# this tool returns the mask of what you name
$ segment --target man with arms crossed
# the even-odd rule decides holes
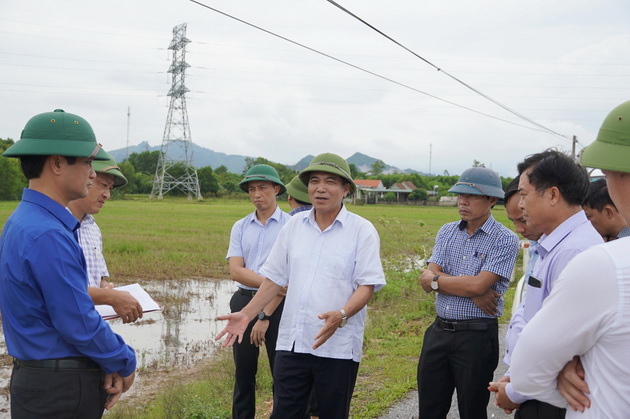
[[[432,255],[429,260],[428,269],[422,271],[420,285],[426,292],[437,291],[436,303],[437,319],[426,331],[418,367],[419,412],[421,418],[445,418],[450,408],[453,391],[456,387],[460,418],[486,418],[489,398],[487,386],[497,365],[499,353],[497,317],[503,314],[503,295],[507,289],[518,251],[518,238],[514,233],[496,221],[491,214],[491,209],[504,194],[499,176],[490,169],[483,167],[474,167],[465,171],[449,192],[456,193],[459,212],[461,220],[444,225],[437,234]]]
[[[561,407],[572,406],[567,412],[567,418],[625,418],[630,410],[630,310],[630,239],[623,238],[592,247],[574,258],[563,271],[542,308],[524,329],[512,358],[512,382],[516,391]],[[610,196],[624,218],[630,222],[630,102],[626,102],[613,110],[605,119],[595,141],[582,152],[581,161],[583,165],[602,169],[606,177]],[[575,355],[579,356],[583,365],[585,381],[577,388],[588,393],[588,398],[583,393],[577,396],[564,393],[557,386],[557,375]]]
[[[104,408],[110,408],[133,383],[136,361],[133,349],[111,330],[95,309],[87,291],[87,275],[84,255],[74,235],[80,223],[66,208],[69,202],[86,196],[95,175],[91,165],[93,159],[106,159],[105,155],[96,141],[92,128],[82,117],[59,110],[34,116],[27,123],[18,142],[5,151],[5,157],[18,157],[29,186],[23,192],[22,201],[6,222],[0,241],[0,307],[8,353],[15,358],[10,386],[12,418],[80,417],[85,418],[100,418]]]
[[[251,202],[256,208],[254,212],[235,223],[231,231],[230,244],[227,255],[231,278],[238,283],[238,289],[234,294],[230,302],[231,312],[238,312],[249,303],[265,279],[259,272],[271,249],[281,229],[291,217],[281,210],[276,203],[276,196],[285,192],[285,185],[280,181],[277,171],[269,165],[260,164],[251,167],[239,185],[244,191],[248,192]],[[256,317],[250,322],[245,332],[244,340],[234,345],[233,350],[235,369],[232,415],[233,419],[253,419],[255,415],[255,397],[256,377],[258,365],[259,347],[265,344],[272,374],[274,367],[276,342],[283,304],[283,296],[280,292],[272,301],[258,312]]]
[[[518,165],[520,179],[519,184],[520,206],[524,213],[524,219],[529,227],[543,232],[537,248],[539,258],[529,279],[524,300],[519,307],[514,319],[522,320],[515,326],[522,330],[538,311],[554,286],[556,280],[569,261],[588,248],[603,241],[601,237],[587,219],[582,207],[588,190],[589,182],[586,171],[568,156],[556,150],[548,150],[528,157]],[[510,378],[489,385],[496,389],[496,401],[499,406],[507,410],[518,409],[514,417],[525,419],[532,418],[550,419],[565,417],[565,411],[542,401],[532,399],[518,393],[510,382],[513,371],[510,371]],[[511,330],[511,340],[506,341],[507,349],[512,351],[519,346],[520,330]]]
[[[307,168],[300,173],[300,178],[307,186],[313,210],[295,214],[282,230],[260,273],[266,278],[258,293],[242,311],[217,318],[230,321],[225,329],[217,336],[217,340],[227,334],[224,346],[240,341],[249,322],[263,306],[273,299],[283,287],[289,285],[278,337],[274,378],[275,391],[272,418],[303,418],[311,389],[315,388],[320,418],[347,418],[362,352],[362,346],[367,304],[375,291],[386,284],[379,254],[380,244],[378,233],[370,222],[348,211],[343,204],[343,199],[355,189],[348,163],[339,156],[331,153],[325,153],[315,157]]]
[[[142,317],[142,307],[134,297],[127,292],[112,289],[114,285],[103,278],[110,276],[103,255],[102,234],[92,215],[99,213],[101,209],[109,198],[112,189],[126,185],[127,181],[111,155],[107,154],[108,160],[94,160],[92,166],[96,175],[86,197],[72,201],[68,204],[68,208],[79,221],[78,240],[86,259],[88,275],[88,292],[95,305],[104,304],[110,305],[125,323],[133,322]]]

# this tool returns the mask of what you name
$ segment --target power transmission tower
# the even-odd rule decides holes
[[[189,91],[185,85],[185,72],[189,65],[185,62],[186,46],[191,41],[185,37],[187,24],[183,23],[173,28],[173,38],[168,49],[173,51],[172,63],[168,71],[172,76],[172,85],[168,95],[171,99],[159,158],[152,190],[150,197],[156,197],[161,200],[165,194],[176,187],[188,195],[190,200],[194,195],[198,200],[202,200],[197,172],[193,163],[193,152],[187,111],[185,94]]]

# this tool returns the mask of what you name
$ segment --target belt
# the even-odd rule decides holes
[[[246,296],[253,297],[254,297],[257,292],[257,290],[252,290],[241,288],[239,287],[238,289],[241,294]]]
[[[21,360],[14,358],[14,363],[17,365],[29,368],[50,369],[58,370],[63,369],[101,369],[101,367],[95,362],[87,358],[78,357],[76,358],[46,359],[47,360]]]
[[[488,330],[490,324],[497,324],[497,319],[476,319],[466,320],[450,321],[437,317],[436,320],[436,324],[441,328],[447,331],[483,331]]]

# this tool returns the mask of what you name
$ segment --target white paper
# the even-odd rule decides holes
[[[149,312],[161,310],[161,308],[157,302],[153,300],[145,290],[137,283],[133,284],[113,288],[117,290],[129,292],[139,303],[142,306],[143,312]],[[119,317],[111,305],[94,305],[99,314],[106,320],[113,319]]]

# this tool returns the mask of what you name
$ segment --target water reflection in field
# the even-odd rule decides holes
[[[145,313],[143,318],[133,324],[123,324],[121,320],[117,319],[108,322],[114,331],[123,337],[125,341],[135,349],[139,370],[162,368],[176,368],[189,366],[202,359],[211,356],[219,346],[214,339],[225,323],[214,321],[218,315],[229,313],[229,301],[235,289],[233,281],[227,280],[211,280],[185,279],[180,280],[154,281],[140,284],[162,307],[162,311],[158,312]],[[8,357],[3,334],[0,335],[0,390],[0,416],[8,411],[7,398],[12,359]]]

